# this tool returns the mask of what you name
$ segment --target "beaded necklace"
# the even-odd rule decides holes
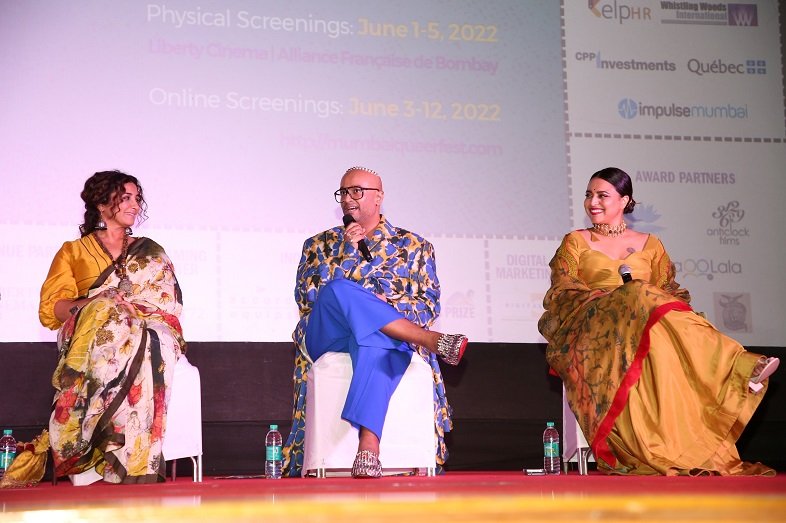
[[[593,224],[592,230],[599,234],[610,237],[615,237],[619,236],[623,234],[627,228],[627,224],[623,221],[622,223],[616,226],[611,226],[607,224]]]
[[[104,244],[94,231],[93,235],[99,245],[105,254],[109,257],[117,275],[119,279],[118,289],[126,294],[130,294],[132,291],[132,285],[130,280],[127,275],[126,266],[128,247],[128,235],[124,233],[121,251],[117,258],[113,259],[111,254]]]

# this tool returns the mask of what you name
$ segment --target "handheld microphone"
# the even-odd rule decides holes
[[[361,253],[363,257],[367,262],[371,262],[373,258],[365,241],[365,239],[360,239],[358,242],[358,248]],[[345,214],[343,217],[343,222],[345,227],[356,221],[350,214]]]
[[[619,267],[618,271],[622,278],[623,283],[626,283],[632,281],[632,279],[631,270],[629,266],[625,264],[624,264]]]

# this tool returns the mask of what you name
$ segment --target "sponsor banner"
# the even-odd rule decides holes
[[[4,276],[0,282],[0,341],[56,341],[56,333],[42,326],[38,320],[38,309],[41,286],[44,282],[55,254],[65,241],[76,239],[79,235],[76,227],[29,224],[0,224],[0,274]]]
[[[219,331],[221,312],[223,308],[221,282],[221,272],[217,255],[218,239],[216,231],[198,229],[188,230],[162,229],[150,227],[143,227],[134,233],[151,238],[163,247],[172,261],[183,296],[183,309],[180,319],[187,340],[206,340],[223,341],[223,338],[215,339],[215,333]]]
[[[495,339],[499,341],[511,341],[537,342],[543,340],[537,329],[537,322],[543,312],[543,298],[550,285],[550,269],[548,265],[561,241],[561,237],[550,240],[532,240],[525,242],[501,239],[489,241],[489,281],[491,312],[491,322]]]
[[[441,314],[433,329],[445,332],[459,332],[465,334],[473,341],[496,339],[492,335],[490,322],[491,310],[489,304],[489,289],[487,279],[487,241],[481,238],[455,237],[435,237],[422,233],[434,245],[435,251],[437,270],[441,288]]]
[[[593,21],[599,24],[640,27],[656,27],[662,25],[696,26],[741,27],[754,29],[759,27],[759,14],[761,7],[771,7],[772,2],[750,0],[746,2],[675,0],[588,0],[588,2],[574,3],[581,8],[584,21]]]
[[[273,233],[267,232],[263,235],[256,231],[222,231],[216,234],[216,271],[213,277],[216,283],[216,303],[222,304],[214,313],[217,317],[221,339],[237,340],[240,332],[247,337],[242,341],[290,340],[298,320],[298,311],[294,296],[297,268],[305,236],[293,233]],[[256,260],[249,263],[249,252],[256,252]]]
[[[565,2],[565,59],[571,132],[595,132],[712,137],[785,137],[784,106],[777,7],[774,2],[747,3],[662,1],[658,2],[591,0],[587,2]]]

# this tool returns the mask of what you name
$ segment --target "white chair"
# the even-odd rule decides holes
[[[577,462],[579,475],[587,475],[588,469],[588,461],[595,461],[592,455],[592,451],[579,425],[575,416],[571,410],[566,397],[564,385],[563,384],[562,405],[562,424],[563,432],[562,436],[563,444],[563,466],[566,473],[570,462]]]
[[[176,469],[177,459],[189,457],[193,465],[193,481],[202,483],[202,426],[201,403],[201,387],[199,370],[189,363],[185,355],[181,355],[176,363],[167,413],[167,418],[162,451],[166,461],[172,461],[171,474],[173,482],[176,478]]]
[[[307,377],[306,411],[303,472],[305,476],[349,475],[357,452],[358,440],[358,430],[340,417],[347,395],[352,374],[351,358],[347,353],[328,352],[313,363]],[[386,417],[380,445],[380,458],[384,475],[411,473],[434,476],[436,464],[436,443],[434,421],[433,390],[433,377],[431,367],[418,355],[413,353],[411,362],[392,397]]]

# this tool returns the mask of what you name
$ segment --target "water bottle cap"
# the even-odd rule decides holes
[[[270,426],[270,430],[276,430],[278,429],[278,425],[276,424],[271,424]]]
[[[11,435],[12,433],[12,429],[4,429],[3,434],[6,435]]]
[[[551,421],[547,422],[547,427],[554,427],[555,423]]]

